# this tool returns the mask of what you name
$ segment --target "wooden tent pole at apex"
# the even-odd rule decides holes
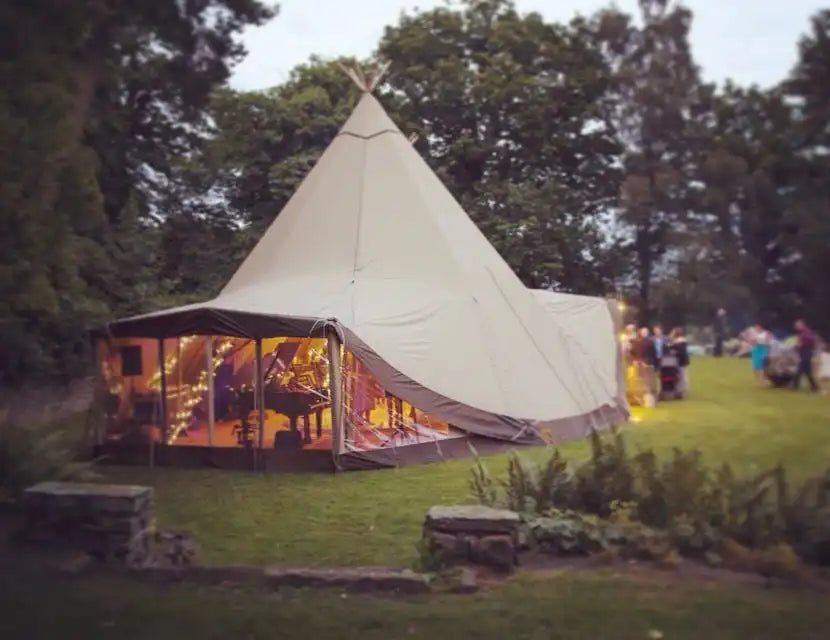
[[[352,80],[363,93],[373,93],[388,70],[390,65],[389,61],[379,65],[375,72],[371,76],[367,76],[357,65],[349,66],[338,60],[337,64],[342,71]]]

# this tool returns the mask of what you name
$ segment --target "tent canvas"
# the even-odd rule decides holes
[[[609,386],[615,385],[618,403],[622,406],[627,406],[627,397],[624,360],[619,338],[623,328],[617,301],[604,298],[542,290],[533,290],[534,295],[555,320],[569,339],[569,347],[581,357],[587,357]]]
[[[235,336],[259,339],[277,336],[309,337],[335,333],[344,347],[356,356],[387,391],[468,434],[508,444],[532,444],[583,436],[592,428],[602,428],[627,417],[627,406],[619,397],[617,385],[575,340],[560,318],[544,309],[536,296],[524,286],[368,91],[299,188],[218,296],[209,301],[112,322],[105,329],[110,336],[158,338],[193,334]]]

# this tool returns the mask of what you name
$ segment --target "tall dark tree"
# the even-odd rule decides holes
[[[622,161],[624,168],[619,220],[630,229],[630,247],[635,263],[635,277],[641,312],[645,319],[650,315],[652,286],[672,245],[672,233],[684,230],[689,172],[689,126],[692,109],[701,91],[698,69],[692,57],[688,38],[693,14],[682,5],[671,0],[640,0],[641,24],[636,23],[632,17],[615,9],[603,10],[592,21],[592,33],[613,73],[608,118],[613,122],[624,148]]]
[[[617,189],[614,161],[618,149],[612,132],[602,117],[609,79],[601,54],[583,34],[584,24],[564,25],[548,23],[537,13],[520,14],[508,0],[467,0],[456,7],[435,9],[403,16],[397,25],[387,28],[377,54],[391,63],[389,84],[402,101],[402,114],[420,127],[419,148],[512,267],[530,287],[557,285],[563,288],[602,292],[610,286],[607,276],[600,215],[615,198]]]
[[[136,233],[149,223],[164,190],[171,159],[195,151],[204,126],[205,108],[213,88],[227,79],[230,66],[243,52],[234,37],[244,25],[264,22],[273,12],[257,0],[205,0],[201,1],[149,0],[137,3],[124,0],[13,0],[0,6],[0,137],[0,192],[0,227],[5,231],[0,262],[0,327],[5,355],[0,375],[9,383],[40,375],[70,375],[83,369],[87,326],[112,314],[150,305],[155,290],[136,274],[151,274],[157,245],[150,244],[152,233]],[[136,251],[138,240],[145,251]]]
[[[797,299],[790,313],[804,315],[824,332],[826,336],[830,336],[830,320],[826,311],[830,298],[830,282],[826,276],[830,268],[830,133],[830,8],[816,13],[811,19],[809,32],[800,40],[798,62],[784,86],[788,101],[795,113],[795,126],[793,134],[800,163],[797,183],[792,198],[793,230],[795,234],[794,252],[797,257],[792,263],[792,272]]]

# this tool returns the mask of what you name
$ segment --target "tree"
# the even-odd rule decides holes
[[[0,94],[0,226],[5,232],[0,261],[0,317],[5,355],[1,374],[6,382],[18,382],[36,376],[69,376],[85,369],[86,329],[112,314],[149,305],[155,292],[141,279],[128,291],[123,273],[140,274],[147,255],[123,248],[153,239],[148,227],[151,216],[162,217],[157,209],[172,159],[196,151],[204,128],[205,105],[214,87],[228,77],[229,67],[243,52],[233,36],[245,25],[260,23],[273,13],[257,0],[206,0],[199,2],[100,0],[79,0],[69,3],[52,0],[15,0],[0,7],[0,68],[4,82]],[[157,247],[142,243],[151,256]]]
[[[673,242],[671,233],[684,230],[688,194],[690,115],[701,90],[698,71],[691,54],[688,39],[692,18],[692,12],[671,0],[640,0],[642,25],[637,25],[631,17],[615,9],[602,10],[590,23],[591,33],[613,73],[613,77],[607,118],[612,121],[624,148],[622,162],[624,170],[620,202],[619,221],[630,229],[630,247],[634,258],[638,303],[645,321],[651,313],[651,290],[653,281],[666,266],[663,262]]]
[[[201,155],[181,167],[183,176],[195,191],[210,194],[203,204],[204,211],[228,222],[247,227],[252,235],[259,236],[277,215],[334,136],[353,107],[358,96],[358,88],[332,63],[314,59],[310,63],[296,67],[285,85],[263,91],[241,92],[221,88],[213,97],[211,112],[216,132]]]
[[[165,227],[165,242],[168,247],[165,271],[175,277],[175,290],[214,295],[280,212],[337,133],[359,98],[359,90],[334,62],[354,63],[350,60],[328,61],[314,58],[294,69],[285,84],[265,91],[239,92],[224,88],[215,92],[210,111],[216,132],[201,153],[180,164],[176,170],[177,193],[170,205],[180,212]],[[203,267],[207,260],[211,266],[207,272]]]
[[[799,168],[792,195],[792,223],[794,259],[791,263],[794,293],[797,295],[789,315],[799,314],[807,316],[825,335],[830,334],[830,319],[827,314],[827,302],[830,298],[830,283],[826,277],[830,264],[827,248],[830,244],[830,137],[830,10],[823,10],[812,16],[809,33],[800,40],[798,62],[783,87],[788,103],[793,107],[795,123],[792,134],[799,160]]]
[[[597,49],[585,38],[581,21],[569,26],[546,23],[538,13],[520,15],[511,2],[500,0],[467,0],[455,8],[441,8],[402,16],[398,24],[387,28],[376,55],[391,62],[389,77],[390,91],[400,98],[404,119],[417,124],[418,148],[491,241],[528,286],[550,286],[603,293],[611,286],[601,216],[617,195],[617,176],[613,164],[618,147],[601,111],[608,87],[607,69]],[[587,273],[604,277],[584,278]]]

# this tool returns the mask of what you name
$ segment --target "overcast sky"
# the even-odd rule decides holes
[[[266,88],[283,82],[292,68],[315,54],[328,58],[342,55],[367,56],[373,52],[385,26],[396,23],[401,12],[417,6],[425,10],[445,3],[440,0],[281,0],[281,14],[264,27],[247,30],[241,37],[249,52],[247,57],[236,69],[231,81],[232,87],[245,90]],[[808,28],[808,17],[821,8],[830,6],[830,0],[687,0],[695,15],[691,38],[694,54],[707,80],[721,81],[731,78],[743,84],[756,83],[763,86],[775,85],[795,63],[797,40]],[[521,12],[538,11],[549,20],[567,21],[576,13],[589,14],[611,3],[600,0],[516,0],[515,4]],[[617,0],[616,6],[636,14],[637,0]]]

